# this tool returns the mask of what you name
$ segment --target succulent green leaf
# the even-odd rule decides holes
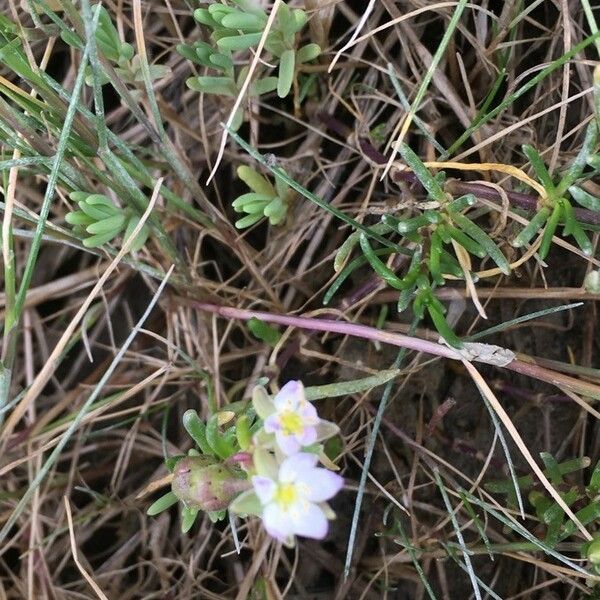
[[[258,194],[262,194],[271,198],[277,196],[276,191],[272,184],[265,177],[255,170],[245,165],[240,165],[237,169],[237,175],[249,188]]]
[[[381,261],[371,246],[365,233],[361,232],[359,239],[361,248],[369,263],[376,273],[380,277],[389,285],[395,289],[400,290],[407,288],[407,284]]]
[[[235,222],[235,227],[238,229],[243,229],[251,226],[255,224],[263,218],[263,213],[255,213],[253,214],[249,214]]]
[[[208,443],[206,437],[206,427],[204,422],[200,418],[197,412],[193,409],[188,409],[183,416],[183,424],[185,429],[196,444],[205,455],[214,455],[214,451]]]
[[[427,309],[432,320],[437,330],[448,344],[456,348],[461,348],[463,345],[462,341],[456,335],[449,326],[445,318],[437,306],[431,304],[427,304]]]
[[[573,162],[565,173],[557,186],[557,195],[562,196],[569,187],[573,184],[581,177],[584,170],[589,159],[595,152],[598,139],[598,123],[593,119],[589,124],[586,130],[586,134],[581,148]]]
[[[235,84],[232,79],[228,77],[208,76],[189,77],[186,81],[186,85],[192,90],[200,92],[233,97],[237,96],[237,89]]]
[[[588,209],[596,212],[600,212],[600,198],[594,196],[579,187],[575,186],[569,187],[569,191],[573,199],[580,205]]]
[[[542,240],[538,252],[542,260],[544,260],[549,252],[553,236],[555,232],[563,214],[563,207],[561,202],[557,202],[548,220],[542,236]]]
[[[269,93],[277,89],[278,83],[278,77],[266,77],[253,82],[249,85],[249,96],[259,96],[264,94]]]
[[[279,65],[278,78],[277,93],[280,98],[285,98],[289,93],[293,83],[295,72],[295,54],[294,50],[286,50],[281,56]]]
[[[446,230],[452,239],[453,239],[472,255],[483,259],[486,255],[486,251],[481,246],[481,245],[469,237],[462,231],[449,225]]]
[[[496,264],[505,275],[510,275],[510,266],[504,255],[488,234],[469,219],[462,214],[456,213],[451,217],[455,223],[463,232],[476,241]]]
[[[533,146],[527,144],[522,147],[524,153],[531,164],[537,178],[547,192],[549,198],[554,200],[557,199],[556,189],[553,181],[547,169],[541,156]]]
[[[251,33],[239,35],[229,36],[220,38],[217,42],[217,46],[222,50],[228,50],[232,51],[245,50],[257,44],[260,40],[262,33]]]
[[[176,47],[176,51],[182,56],[188,60],[197,64],[205,64],[199,57],[195,47],[185,44],[178,44]]]
[[[242,195],[237,198],[232,202],[232,206],[235,210],[239,212],[243,211],[250,212],[256,212],[253,210],[248,210],[246,207],[250,204],[260,204],[263,208],[267,204],[272,200],[272,196],[262,194],[254,192],[250,192]],[[261,210],[262,213],[262,207]]]
[[[250,421],[248,415],[241,415],[236,422],[235,431],[238,445],[243,452],[248,449],[252,441],[252,435],[250,429]]]
[[[453,212],[460,212],[470,207],[474,206],[477,202],[476,197],[472,194],[466,194],[449,202],[447,206],[448,211]]]
[[[572,225],[572,234],[583,253],[587,256],[591,256],[593,252],[593,246],[586,234],[583,230],[575,221]]]
[[[221,25],[230,29],[238,29],[247,32],[262,32],[266,25],[266,19],[254,14],[250,14],[240,11],[233,11],[221,18]]]
[[[79,206],[81,210],[95,221],[104,219],[115,215],[115,212],[111,210],[107,210],[104,206],[94,206],[90,204],[85,201],[80,201]]]
[[[106,233],[93,235],[83,240],[84,247],[90,248],[99,247],[112,240],[119,232],[110,231]]]
[[[82,226],[86,226],[90,224],[95,222],[95,220],[81,210],[71,212],[67,213],[65,217],[65,221],[69,224],[75,226],[79,225]]]
[[[199,8],[194,11],[194,19],[198,22],[211,28],[211,29],[215,29],[219,27],[219,23],[213,19],[208,9],[203,8]]]
[[[86,227],[86,231],[91,234],[102,234],[112,232],[116,236],[122,230],[125,219],[125,214],[119,214],[94,222]]]
[[[270,224],[275,225],[279,224],[285,217],[286,211],[286,207],[283,201],[278,197],[276,197],[264,208],[263,213],[269,220]]]
[[[130,247],[130,252],[137,252],[143,247],[147,240],[150,233],[149,228],[144,224]],[[123,237],[124,241],[128,240],[132,234],[140,219],[137,215],[134,215],[129,218]]]
[[[226,54],[218,53],[212,53],[209,58],[210,63],[224,72],[232,76],[234,67],[232,58]]]
[[[432,279],[434,281],[439,285],[444,285],[444,279],[441,274],[441,269],[440,262],[442,251],[442,240],[439,231],[440,225],[432,234],[430,240],[430,246],[428,262],[429,271]]]
[[[447,199],[446,195],[440,185],[420,159],[412,150],[409,146],[403,143],[399,150],[405,162],[413,171],[423,186],[427,191],[431,199],[441,203],[445,203]]]
[[[550,215],[550,209],[544,206],[530,221],[520,233],[515,238],[512,242],[513,246],[518,248],[528,244],[531,239],[544,225]]]
[[[207,443],[212,449],[216,455],[222,459],[225,459],[235,453],[235,448],[229,445],[224,435],[221,431],[218,424],[218,415],[215,414],[211,416],[207,422],[205,431]]]
[[[315,43],[311,43],[304,46],[297,51],[296,56],[296,60],[298,64],[302,64],[313,60],[317,58],[321,53],[321,49],[319,45]]]

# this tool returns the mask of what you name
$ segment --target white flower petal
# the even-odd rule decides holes
[[[303,423],[307,425],[316,425],[320,422],[320,418],[318,416],[316,408],[308,401],[304,401],[297,409],[297,413],[301,418]]]
[[[252,484],[257,495],[262,505],[268,504],[273,499],[276,489],[276,483],[267,477],[257,475],[257,476],[252,477]]]
[[[317,438],[317,432],[315,427],[311,427],[309,426],[304,429],[302,433],[295,436],[301,446],[307,446],[316,442]]]
[[[273,403],[277,411],[280,412],[284,410],[295,410],[298,405],[299,404],[304,401],[304,389],[302,383],[299,381],[290,381],[285,384],[274,398]]]
[[[280,419],[277,413],[271,415],[265,419],[263,427],[265,431],[269,433],[273,433],[281,430],[281,424]]]
[[[276,440],[279,447],[286,455],[293,455],[300,450],[300,444],[297,440],[295,436],[284,435],[282,431],[276,431]]]
[[[295,534],[314,539],[322,539],[327,535],[328,527],[328,522],[322,510],[316,504],[308,503],[302,511],[289,511],[289,519],[292,529]]]
[[[308,472],[302,472],[296,480],[296,484],[302,484],[302,492],[304,497],[313,502],[320,502],[328,500],[337,494],[342,488],[344,484],[343,478],[335,473],[323,468],[315,468]]]
[[[295,481],[299,478],[305,479],[310,477],[310,474],[314,471],[318,458],[315,454],[301,452],[288,457],[280,466],[278,479],[282,482],[291,482]]]
[[[275,503],[272,503],[265,507],[262,517],[265,528],[270,535],[281,541],[283,541],[294,533],[291,520],[288,513],[284,511]]]

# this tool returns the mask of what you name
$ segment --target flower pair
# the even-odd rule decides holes
[[[256,474],[252,476],[252,489],[245,492],[234,501],[231,507],[234,512],[258,515],[262,518],[265,528],[270,535],[290,546],[296,535],[322,540],[328,532],[328,521],[336,516],[327,503],[343,486],[343,478],[326,468],[316,467],[322,449],[317,443],[337,434],[339,430],[335,424],[320,419],[314,406],[307,401],[302,383],[298,381],[289,381],[271,401],[264,388],[256,388],[252,402],[257,413],[264,421],[263,429],[255,437],[256,447],[253,458]]]

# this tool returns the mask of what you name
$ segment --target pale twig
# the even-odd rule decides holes
[[[369,3],[365,9],[362,16],[355,29],[349,41],[336,53],[329,66],[328,71],[330,73],[343,53],[357,43],[358,43],[358,37],[375,7],[377,0],[370,0]],[[365,38],[372,34],[371,32],[360,39],[367,39]]]
[[[74,533],[72,516],[69,501],[66,495],[63,498],[65,506],[68,525],[70,542],[73,559],[79,571],[92,588],[98,597],[102,600],[108,600],[107,597],[100,588],[84,568],[79,560],[77,547]]]

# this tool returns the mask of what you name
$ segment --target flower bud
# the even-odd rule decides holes
[[[593,293],[595,294],[600,293],[600,270],[591,270],[585,278],[584,283],[585,290],[589,293]]]
[[[591,542],[588,548],[587,553],[587,557],[590,562],[596,566],[600,566],[600,537]]]
[[[189,456],[178,460],[174,470],[174,478],[172,484],[172,491],[186,506],[209,512],[227,509],[232,500],[240,493],[250,487],[243,472],[235,467],[229,466],[209,456]]]

